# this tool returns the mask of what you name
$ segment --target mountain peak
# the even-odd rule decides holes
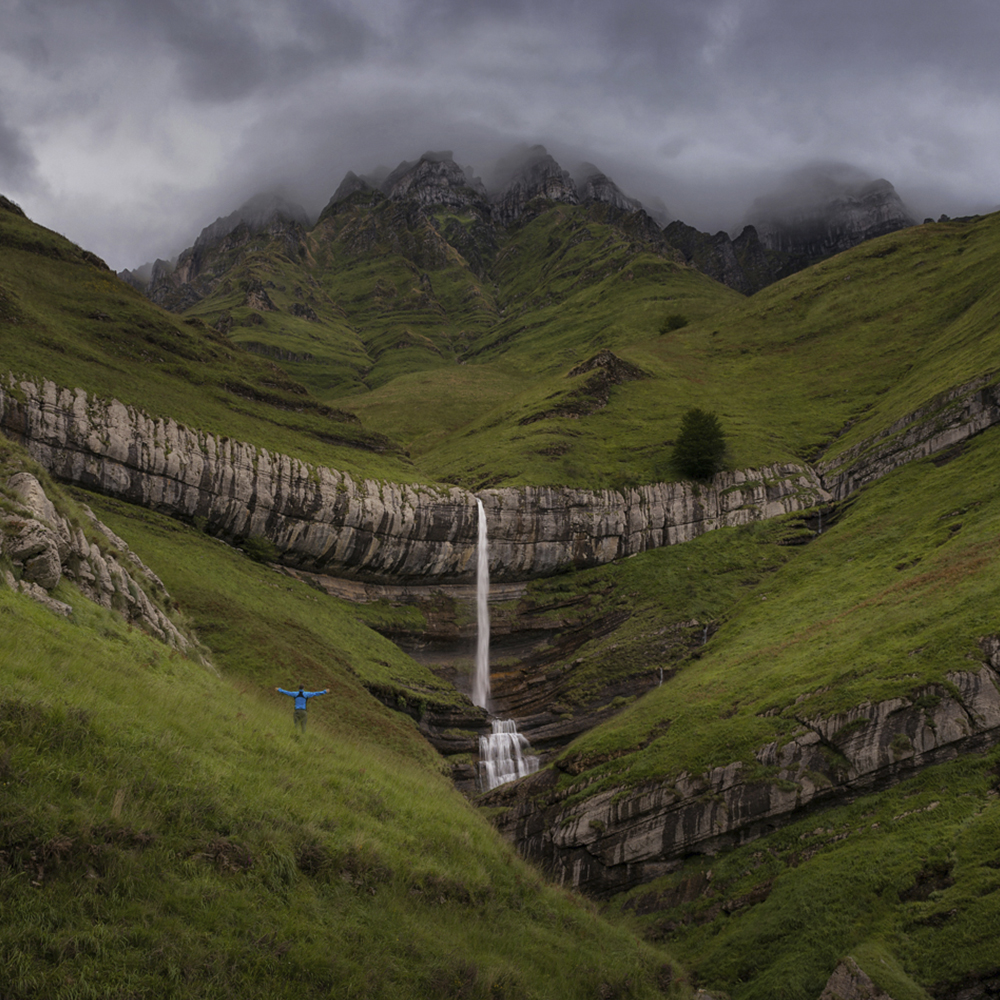
[[[524,212],[526,206],[532,199],[541,197],[551,201],[578,204],[580,199],[576,186],[569,172],[563,169],[542,145],[535,145],[512,155],[497,165],[496,177],[507,179],[498,194],[493,197],[494,219],[500,224],[506,226],[517,220]]]
[[[480,181],[455,162],[451,151],[429,152],[424,153],[417,161],[403,161],[382,183],[381,190],[391,200],[413,200],[424,206],[441,205],[460,210],[472,208],[482,213],[488,213],[485,188]]]
[[[579,189],[581,202],[599,202],[608,204],[627,212],[642,210],[644,205],[638,200],[627,196],[613,180],[591,163],[583,163],[578,176],[583,179]]]
[[[916,224],[891,182],[883,178],[876,179],[855,167],[840,163],[812,164],[788,175],[777,189],[755,199],[745,221],[755,227],[764,246],[803,259],[812,259],[843,251],[863,241]]]
[[[219,218],[213,223],[203,229],[194,244],[195,248],[204,247],[227,236],[243,223],[252,231],[263,230],[275,222],[286,223],[296,223],[308,227],[311,221],[307,212],[298,204],[291,202],[276,194],[266,192],[257,194],[228,216]]]

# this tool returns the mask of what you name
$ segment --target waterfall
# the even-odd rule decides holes
[[[480,737],[480,755],[479,774],[481,789],[487,791],[538,769],[539,758],[522,753],[529,745],[525,737],[519,734],[514,720],[492,720],[492,734]],[[489,585],[489,567],[487,522],[483,503],[477,498],[479,522],[477,557],[477,645],[472,700],[478,707],[487,708],[490,696],[490,666],[489,662],[490,622],[488,605]]]
[[[488,605],[489,587],[489,564],[487,522],[482,501],[477,498],[478,512],[477,583],[477,644],[472,699],[474,704],[487,709],[490,695],[490,667],[489,660],[490,626]]]
[[[492,734],[480,737],[480,778],[483,791],[488,791],[502,784],[538,770],[538,757],[523,754],[522,750],[528,747],[528,742],[524,736],[518,733],[514,720],[493,720],[492,725]]]

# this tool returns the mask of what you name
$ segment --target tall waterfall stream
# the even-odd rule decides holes
[[[482,789],[486,791],[538,770],[538,757],[522,753],[529,745],[525,737],[518,733],[515,720],[493,719],[491,734],[480,736],[480,752],[479,775]],[[488,605],[489,587],[489,562],[487,520],[482,502],[477,497],[478,513],[477,580],[477,644],[472,701],[487,710],[490,697],[490,665],[489,661],[490,621]]]

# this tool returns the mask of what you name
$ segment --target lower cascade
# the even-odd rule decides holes
[[[480,750],[479,779],[483,791],[488,791],[502,784],[538,770],[539,762],[538,757],[524,754],[523,750],[529,747],[527,739],[518,733],[515,720],[492,720],[492,734],[480,736]]]

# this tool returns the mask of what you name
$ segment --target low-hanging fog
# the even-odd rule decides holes
[[[96,252],[119,270],[191,245],[201,228],[263,189],[276,190],[317,214],[349,169],[365,175],[432,150],[448,150],[490,184],[497,161],[526,145],[541,143],[571,172],[584,162],[594,163],[628,194],[704,230],[737,229],[756,197],[779,190],[807,164],[835,164],[892,182],[916,219],[991,210],[1000,204],[1000,79],[994,70],[996,11],[978,0],[837,0],[624,0],[620,3],[441,0],[215,0],[83,0],[77,4],[7,0],[0,48],[0,193],[18,202],[32,218]]]

